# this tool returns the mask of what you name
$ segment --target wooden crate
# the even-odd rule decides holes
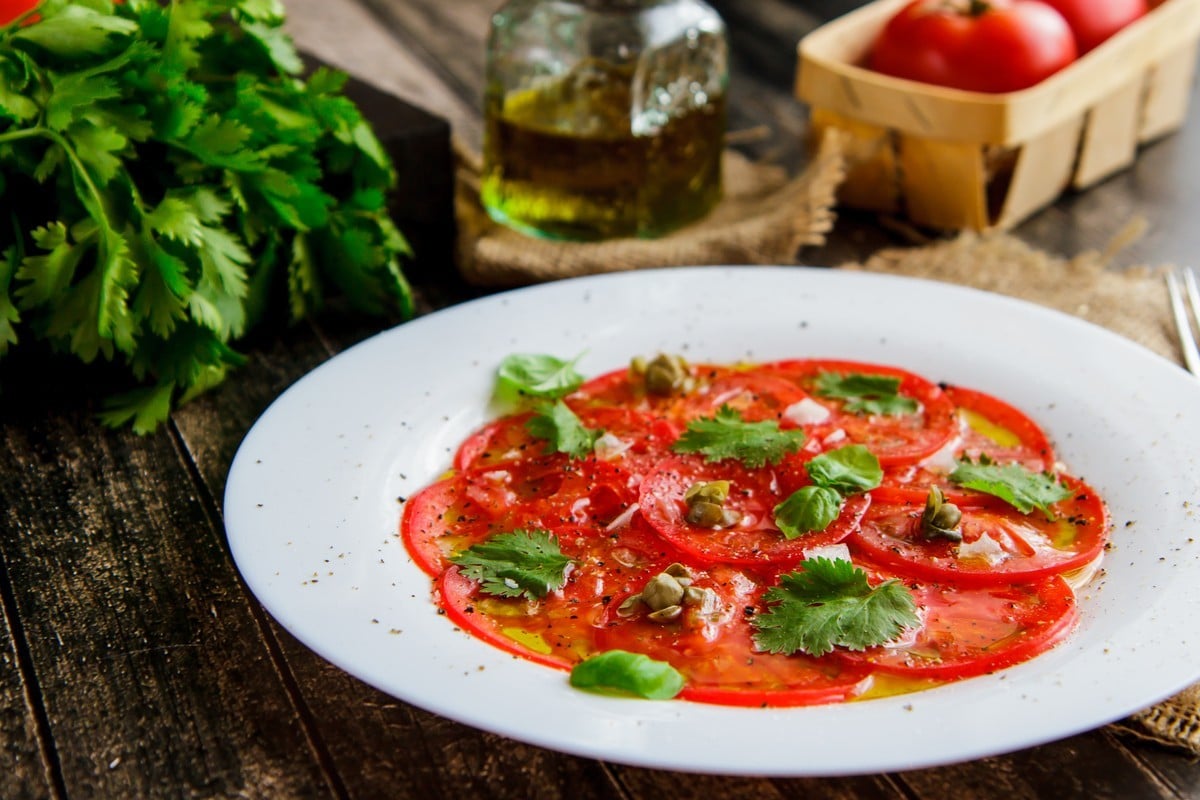
[[[901,214],[918,224],[943,229],[1008,228],[1054,200],[1068,187],[1085,188],[1133,163],[1139,145],[1178,128],[1185,120],[1200,36],[1200,0],[1168,0],[1071,65],[1032,88],[1004,94],[988,94],[944,88],[886,76],[861,67],[881,27],[909,0],[878,0],[814,30],[800,42],[796,94],[811,106],[814,138],[833,127],[842,133],[847,155],[847,177],[839,198],[844,205]]]

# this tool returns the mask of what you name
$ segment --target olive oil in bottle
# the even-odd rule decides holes
[[[591,2],[511,3],[493,19],[485,113],[484,166],[481,188],[481,202],[495,220],[526,233],[552,239],[593,240],[620,237],[656,237],[703,217],[721,197],[721,156],[725,127],[726,56],[722,25],[713,11],[700,3],[621,0]],[[530,33],[531,26],[545,29],[545,39]],[[558,45],[538,47],[528,46],[530,39]],[[534,54],[541,60],[525,64]]]

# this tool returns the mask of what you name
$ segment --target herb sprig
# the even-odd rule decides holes
[[[828,398],[845,400],[845,410],[855,414],[898,415],[916,413],[919,409],[918,401],[899,393],[900,379],[894,376],[859,373],[841,374],[823,371],[816,377],[815,394]]]
[[[567,568],[573,562],[561,552],[556,538],[545,530],[519,530],[497,534],[454,556],[450,560],[459,567],[464,577],[481,582],[481,589],[487,593],[503,597],[541,598],[565,585]]]
[[[996,496],[1008,503],[1024,514],[1030,514],[1035,507],[1050,516],[1051,505],[1071,496],[1071,490],[1051,474],[1035,472],[1015,463],[998,465],[984,453],[976,463],[966,459],[958,461],[950,476],[950,480],[960,486]]]
[[[34,338],[85,362],[114,361],[125,366],[138,388],[108,401],[103,421],[147,433],[164,420],[172,407],[218,384],[244,360],[231,345],[263,317],[276,295],[285,299],[293,321],[320,309],[328,295],[339,291],[360,311],[411,315],[412,297],[399,265],[408,247],[386,212],[386,195],[396,177],[388,157],[354,104],[341,94],[346,76],[323,68],[301,79],[302,62],[282,28],[285,7],[277,0],[129,0],[116,6],[109,0],[44,0],[34,24],[0,27],[0,356]]]
[[[800,429],[781,430],[775,421],[746,422],[739,411],[723,404],[713,417],[704,417],[690,421],[685,431],[671,447],[675,453],[703,453],[709,463],[734,458],[749,468],[760,468],[767,464],[777,464],[789,453],[795,452],[803,446],[807,435]]]
[[[863,445],[849,445],[821,454],[807,463],[806,468],[812,483],[797,490],[774,508],[774,520],[785,537],[790,540],[810,532],[825,530],[839,515],[847,497],[876,488],[882,482],[882,470],[877,458]]]
[[[823,656],[839,646],[852,650],[861,650],[893,640],[905,629],[919,624],[914,597],[899,581],[892,579],[871,587],[865,572],[846,560],[819,557],[802,561],[799,570],[781,576],[779,585],[768,590],[764,596],[769,608],[753,618],[756,644],[766,652],[788,654],[802,652],[812,656]]]

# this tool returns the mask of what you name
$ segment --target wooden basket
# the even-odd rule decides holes
[[[813,31],[800,42],[796,94],[812,107],[812,132],[817,140],[829,127],[841,131],[846,144],[847,176],[839,197],[844,205],[907,215],[914,223],[935,228],[979,230],[1010,227],[1055,200],[1067,187],[1085,188],[1133,163],[1139,145],[1180,127],[1185,119],[1200,36],[1200,0],[1168,0],[1066,68],[1032,88],[1004,94],[989,94],[949,89],[886,76],[861,67],[881,27],[909,0],[878,0]]]

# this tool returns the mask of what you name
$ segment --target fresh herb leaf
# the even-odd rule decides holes
[[[774,508],[774,519],[777,526],[787,539],[791,540],[805,533],[824,530],[839,516],[846,496],[872,490],[881,484],[882,469],[875,455],[862,445],[848,445],[822,454],[809,461],[805,466],[812,483],[797,490]]]
[[[888,580],[873,587],[868,582],[866,573],[847,560],[818,557],[803,561],[798,571],[781,576],[780,584],[768,590],[764,596],[769,608],[753,617],[756,644],[766,652],[788,654],[802,652],[815,657],[825,655],[838,646],[858,651],[894,640],[905,628],[919,625],[915,602],[911,593],[898,580]]]
[[[267,312],[269,298],[287,295],[294,319],[319,310],[328,296],[339,292],[359,311],[411,316],[413,298],[399,266],[408,246],[388,216],[385,198],[397,175],[356,106],[340,94],[345,78],[320,69],[306,82],[297,76],[301,63],[283,29],[283,6],[276,0],[178,0],[173,3],[42,0],[33,23],[0,28],[0,251],[0,355],[35,338],[87,362],[102,358],[123,363],[135,387],[106,403],[103,421],[148,433],[178,404],[215,385],[244,360],[230,345]]]
[[[882,415],[896,415],[916,413],[920,407],[914,399],[899,394],[900,378],[892,376],[858,373],[842,374],[822,371],[817,377],[815,391],[819,396],[844,400],[844,408],[852,413]]]
[[[450,559],[467,578],[480,582],[482,591],[502,597],[516,597],[541,598],[565,585],[567,567],[573,562],[561,553],[556,539],[547,530],[514,530],[496,535],[474,545]]]
[[[778,464],[787,453],[798,451],[807,437],[801,429],[781,431],[775,421],[745,422],[740,412],[724,404],[713,417],[696,419],[689,422],[685,431],[671,447],[675,453],[703,453],[709,463],[734,458],[749,468],[759,468],[767,464]]]
[[[843,496],[834,489],[815,485],[807,485],[794,492],[774,509],[774,521],[787,540],[795,539],[805,533],[824,530],[839,516],[843,502]]]
[[[806,470],[814,484],[836,490],[843,495],[865,492],[878,487],[882,480],[882,468],[877,458],[869,449],[862,445],[848,445],[821,454],[806,463]]]
[[[572,669],[569,680],[571,686],[583,689],[610,689],[633,694],[644,698],[660,700],[673,698],[682,690],[684,683],[682,675],[668,663],[655,660],[643,655],[620,650],[610,650],[591,657],[578,664]]]
[[[500,394],[554,399],[565,396],[580,386],[584,380],[583,376],[575,370],[574,366],[578,359],[564,361],[553,356],[542,354],[512,354],[503,360],[497,372]]]
[[[1050,474],[1033,472],[1019,464],[998,465],[985,455],[977,462],[972,462],[968,459],[959,461],[950,475],[950,480],[960,486],[993,495],[1002,499],[1024,514],[1029,514],[1035,507],[1050,515],[1050,505],[1065,499],[1071,495],[1071,490]]]
[[[545,403],[538,405],[533,416],[525,424],[526,430],[534,437],[547,440],[546,453],[558,452],[567,454],[570,458],[581,459],[593,454],[596,441],[602,435],[602,431],[586,428],[577,415],[561,400],[556,400],[553,404]]]

